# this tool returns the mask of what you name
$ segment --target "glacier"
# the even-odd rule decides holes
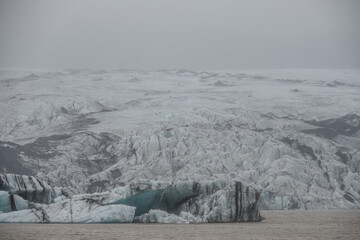
[[[154,199],[167,195],[166,188],[173,184],[191,181],[198,182],[212,182],[223,181],[233,184],[240,181],[244,186],[259,190],[261,194],[258,203],[259,209],[358,209],[360,205],[360,70],[285,70],[252,70],[204,71],[175,70],[153,71],[118,70],[108,71],[76,70],[50,71],[22,71],[0,70],[0,175],[28,176],[21,179],[12,177],[8,180],[1,178],[0,183],[15,182],[9,187],[2,187],[0,207],[3,213],[16,209],[26,210],[33,209],[34,204],[47,205],[57,204],[78,195],[105,193],[110,195],[100,204],[107,205],[123,205],[136,208],[135,200],[139,197],[154,194]],[[157,209],[151,209],[152,201],[147,202],[149,206],[135,210],[137,219],[143,215],[142,221],[155,221],[149,219],[161,219],[172,222],[173,216],[189,216],[184,221],[215,221],[218,215],[206,209],[194,210],[214,194],[225,203],[231,200],[218,192],[197,199],[201,192],[188,191],[189,197],[195,201],[190,207],[180,201],[181,209],[162,205]],[[152,187],[137,184],[140,179],[146,179]],[[230,213],[220,219],[233,219]],[[140,187],[139,192],[130,186]]]

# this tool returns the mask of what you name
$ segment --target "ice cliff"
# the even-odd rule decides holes
[[[172,183],[166,182],[142,181],[101,193],[75,195],[68,197],[61,195],[48,204],[44,204],[41,198],[31,198],[35,203],[24,199],[17,194],[5,191],[0,191],[0,222],[33,222],[56,223],[125,222],[158,223],[189,223],[212,222],[233,222],[258,221],[262,220],[258,207],[258,203],[260,195],[258,191],[239,182],[229,182],[222,180],[206,182],[189,181]],[[13,189],[18,182],[10,181],[7,189]],[[28,176],[10,175],[15,179],[28,179]],[[7,179],[11,176],[0,176]],[[43,191],[40,187],[37,191]]]
[[[32,176],[11,174],[4,175],[0,175],[0,190],[6,191],[11,195],[17,195],[28,201],[33,202],[49,204],[57,197],[62,194],[60,188],[52,187],[48,185],[45,181],[42,181]]]

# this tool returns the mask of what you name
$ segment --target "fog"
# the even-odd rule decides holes
[[[247,0],[183,0],[179,1],[165,0],[70,0],[53,1],[45,0],[20,1],[16,0],[0,0],[0,68],[55,69],[74,67],[116,69],[172,69],[176,68],[201,69],[285,68],[360,68],[360,0],[265,0],[261,1]]]

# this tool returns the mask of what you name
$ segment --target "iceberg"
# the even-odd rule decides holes
[[[171,214],[165,211],[151,209],[149,212],[142,215],[138,217],[135,217],[134,222],[145,223],[165,223],[169,224],[180,223],[188,223],[190,222],[181,217],[174,214]]]
[[[203,182],[189,181],[182,181],[172,184],[162,189],[156,189],[156,185],[148,185],[147,189],[111,203],[114,204],[121,204],[136,207],[135,217],[136,221],[143,222],[194,222],[231,222],[260,221],[263,219],[259,211],[258,204],[260,197],[260,192],[253,188],[242,184],[241,182],[231,182],[223,180],[218,180],[214,181]],[[140,189],[144,183],[138,183],[140,184],[131,186],[136,189]],[[174,218],[173,214],[183,220]],[[151,210],[162,210],[155,212]],[[164,212],[172,215],[165,215]]]
[[[40,216],[40,215],[37,210],[33,209],[29,209],[25,210],[17,211],[6,213],[1,213],[0,216],[0,222],[5,223],[40,223],[42,222],[38,216]]]
[[[192,213],[186,212],[182,212],[178,215],[172,214],[165,211],[153,209],[152,208],[149,212],[142,215],[134,218],[134,222],[141,223],[164,223],[168,224],[181,223],[202,223],[203,221],[200,217],[196,217],[191,214]]]
[[[135,208],[133,207],[122,205],[111,205],[101,206],[95,202],[93,202],[87,198],[77,198],[73,199],[68,199],[64,201],[47,205],[43,205],[30,209],[5,213],[0,213],[0,222],[17,222],[48,223],[128,223],[133,221],[135,213]]]

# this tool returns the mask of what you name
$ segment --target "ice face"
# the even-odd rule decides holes
[[[11,174],[4,175],[0,175],[0,189],[9,192],[9,193],[18,195],[27,200],[33,202],[49,204],[54,201],[53,200],[59,193],[45,182],[41,181],[36,178],[32,176],[21,175]]]
[[[139,216],[145,213],[149,212],[149,210],[153,208],[156,203],[156,200],[160,198],[158,196],[164,191],[162,190],[152,190],[140,193],[131,196],[127,198],[116,201],[115,204],[122,204],[136,207],[135,216]]]
[[[9,222],[10,223],[37,223],[42,222],[41,219],[37,216],[38,211],[33,209],[29,209],[27,210],[15,211],[7,213],[0,214],[0,222],[4,222],[5,223]]]
[[[7,193],[9,192],[4,191],[0,191],[0,212],[9,212],[13,210],[12,205],[11,207],[10,194]]]
[[[199,195],[191,199],[191,201],[184,202],[179,208],[180,211],[188,212],[195,216],[201,217],[203,222],[232,222],[255,221],[261,221],[262,219],[258,207],[258,202],[260,198],[260,193],[254,189],[245,185],[240,182],[229,182],[221,180],[208,182],[201,184]]]
[[[189,182],[191,183],[186,183],[178,184],[175,186],[171,186],[164,189],[153,190],[145,191],[117,201],[115,204],[122,204],[136,207],[136,211],[135,216],[139,216],[145,213],[149,212],[150,209],[160,209],[169,212],[173,212],[177,211],[178,207],[185,201],[195,196],[199,193],[199,183]]]
[[[7,212],[21,210],[30,208],[29,207],[29,202],[25,200],[21,197],[17,195],[12,194],[8,194],[10,193],[4,191],[0,191],[0,211],[5,213]]]
[[[149,181],[143,181],[118,188],[113,191],[101,193],[75,195],[69,198],[63,196],[56,198],[55,202],[48,205],[30,203],[19,196],[10,194],[6,192],[1,192],[0,205],[4,210],[13,212],[0,213],[0,222],[33,222],[74,223],[111,222],[139,222],[178,223],[201,222],[228,222],[261,221],[258,204],[260,194],[256,189],[246,186],[239,182],[230,182],[222,180],[204,182],[188,181],[180,181],[176,183],[169,183]],[[13,206],[11,200],[13,196]],[[21,210],[26,208],[30,210]]]
[[[27,209],[29,208],[29,202],[26,200],[25,200],[21,197],[17,195],[13,195],[14,201],[16,208],[17,211]]]
[[[186,222],[231,222],[254,221],[261,221],[262,219],[259,212],[258,203],[260,197],[260,193],[254,189],[244,185],[239,182],[229,182],[222,180],[216,180],[218,181],[200,182],[190,181],[178,182],[163,189],[148,189],[143,192],[140,192],[115,202],[117,204],[122,204],[136,207],[135,215],[137,220],[144,222],[154,222],[157,217],[151,215],[150,212],[154,215],[161,213],[159,219],[167,218],[161,215],[164,212],[175,215],[181,218]],[[158,212],[152,210],[163,210]],[[183,217],[180,216],[182,213]]]

